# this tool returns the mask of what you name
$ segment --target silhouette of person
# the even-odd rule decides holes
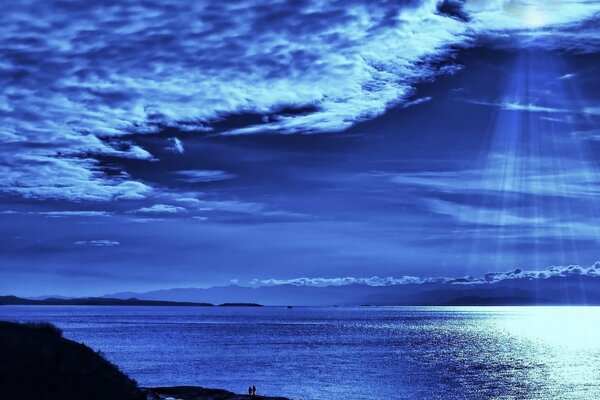
[[[256,389],[255,385],[252,385],[252,395],[255,396],[256,394]]]
[[[249,396],[252,396],[253,394],[253,390],[252,386],[249,386],[248,388],[248,392]]]

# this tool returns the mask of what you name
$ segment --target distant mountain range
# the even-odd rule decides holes
[[[99,306],[189,306],[210,307],[215,306],[211,303],[186,301],[152,300],[146,299],[128,298],[124,299],[120,298],[100,297],[82,298],[66,298],[62,297],[58,298],[30,299],[13,296],[0,296],[0,305],[76,305]],[[260,307],[260,304],[248,303],[225,303],[218,305],[222,307]]]
[[[127,292],[111,294],[106,297],[122,299],[135,298],[143,300],[154,300],[184,302],[217,303],[236,302],[272,305],[322,306],[341,305],[374,305],[378,306],[441,305],[600,305],[600,277],[585,275],[571,275],[542,278],[530,278],[508,279],[486,283],[482,282],[475,283],[464,281],[413,283],[382,286],[372,286],[364,284],[358,284],[318,287],[314,286],[286,284],[256,287],[247,287],[235,285],[206,288],[179,288],[160,290],[142,293]]]
[[[15,296],[0,296],[0,305],[90,305],[94,306],[98,305],[121,306],[212,306],[214,304],[197,302],[179,302],[160,300],[154,300],[130,298],[125,299],[121,298],[96,297],[82,298],[62,298],[28,299]]]

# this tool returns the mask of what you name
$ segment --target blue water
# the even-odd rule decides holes
[[[250,308],[1,306],[0,319],[23,321],[50,321],[62,328],[66,337],[84,343],[103,354],[144,386],[177,385],[185,384],[224,388],[242,393],[248,385],[255,384],[261,394],[283,395],[299,399],[600,399],[600,308],[539,307],[439,308],[412,307],[388,308]]]

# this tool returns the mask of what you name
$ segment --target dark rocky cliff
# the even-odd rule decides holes
[[[21,324],[0,321],[0,397],[8,399],[31,400],[141,400],[146,398],[135,382],[122,373],[119,369],[87,346],[63,338],[59,329],[49,324]]]

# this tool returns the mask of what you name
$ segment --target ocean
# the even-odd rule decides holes
[[[100,352],[143,386],[192,385],[221,388],[243,393],[249,385],[256,385],[258,394],[286,396],[297,399],[592,399],[600,397],[600,308],[592,307],[390,307],[322,308],[152,307],[54,306],[0,306],[0,319],[16,321],[49,321],[63,329],[65,337],[83,343]]]

